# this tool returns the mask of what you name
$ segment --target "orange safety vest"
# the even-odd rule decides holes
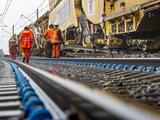
[[[59,32],[60,32],[58,28],[57,30],[54,30],[53,33],[52,43],[55,44],[56,44],[60,43]]]
[[[31,30],[23,30],[20,34],[20,44],[21,48],[31,48],[32,46],[32,44],[33,34]]]
[[[53,38],[54,32],[54,30],[50,28],[48,28],[48,29],[44,34],[44,35],[47,39],[48,42],[51,42]]]

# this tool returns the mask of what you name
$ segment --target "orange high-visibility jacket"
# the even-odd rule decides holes
[[[46,32],[45,31],[44,35],[47,39],[47,42],[51,42],[53,38],[54,32],[54,30],[50,28],[48,28]]]
[[[62,38],[60,29],[55,29],[53,32],[53,37],[52,42],[53,44],[57,44],[63,41]]]
[[[21,48],[31,48],[32,46],[32,41],[34,37],[33,36],[33,32],[30,30],[23,30],[20,34],[20,38],[19,36],[20,40],[20,44]]]

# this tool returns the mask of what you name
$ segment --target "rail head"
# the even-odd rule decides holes
[[[120,64],[136,65],[152,66],[156,67],[160,67],[160,58],[51,58],[37,57],[33,57],[31,61],[31,62],[38,61],[47,61],[51,62],[56,61],[62,61],[77,62],[81,61],[82,62],[100,63],[105,63]]]
[[[61,100],[64,99],[68,102],[73,102],[75,106],[79,107],[83,110],[87,112],[88,112],[89,116],[93,116],[97,118],[101,116],[99,115],[95,115],[96,111],[98,114],[100,111],[104,114],[101,117],[105,119],[104,117],[108,116],[108,114],[112,116],[116,116],[114,117],[119,119],[116,120],[159,120],[160,116],[159,115],[155,113],[155,114],[134,105],[126,103],[126,102],[119,99],[109,94],[100,92],[96,90],[94,90],[80,84],[58,76],[49,73],[40,69],[35,68],[29,65],[16,61],[10,61],[15,63],[16,64],[30,76],[46,93],[47,91],[48,96],[49,96],[54,99],[56,97],[56,93],[60,94],[59,95],[58,97],[62,96],[61,97]],[[91,105],[92,107],[94,109],[91,109]]]
[[[62,112],[59,108],[50,98],[36,83],[20,68],[19,69],[24,76],[25,77],[27,78],[27,81],[28,79],[32,87],[35,91],[36,93],[43,102],[43,103],[50,113],[53,119],[56,120],[67,120],[67,118],[65,114],[65,113]]]

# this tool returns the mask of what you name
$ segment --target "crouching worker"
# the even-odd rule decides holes
[[[16,59],[16,55],[18,50],[18,47],[16,43],[16,40],[12,39],[9,41],[9,49],[10,55],[12,60],[15,60]]]
[[[21,50],[22,52],[22,59],[24,63],[27,62],[25,63],[29,63],[31,52],[32,45],[32,41],[34,40],[33,32],[27,27],[25,27],[23,31],[22,29],[22,32],[21,32],[19,37]]]
[[[54,24],[54,29],[52,41],[51,41],[53,45],[52,57],[56,58],[60,57],[61,49],[61,44],[64,44],[63,39],[61,33],[61,29],[60,31],[59,26],[57,22],[55,23]]]

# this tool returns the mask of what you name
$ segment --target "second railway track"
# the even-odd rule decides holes
[[[115,93],[119,95],[123,96],[151,105],[155,108],[160,108],[160,81],[160,76],[158,72],[159,64],[159,60],[157,59],[141,59],[137,60],[131,59],[127,61],[127,59],[121,59],[123,60],[117,59],[106,59],[108,60],[102,59],[100,62],[100,59],[89,59],[91,60],[85,59],[57,59],[53,60],[49,60],[46,62],[43,60],[38,60],[40,61],[36,62],[35,63],[33,59],[33,65],[42,69],[44,69],[54,74],[58,74],[65,77],[70,79],[75,80],[93,88],[98,88],[106,90],[110,90]],[[125,70],[122,66],[129,64],[131,68]],[[107,68],[107,64],[108,66],[110,65],[111,66]]]

